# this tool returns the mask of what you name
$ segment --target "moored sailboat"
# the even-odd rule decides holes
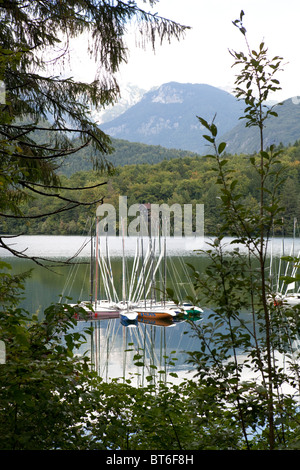
[[[297,273],[299,268],[300,250],[295,258],[294,252],[295,248],[295,244],[297,220],[298,219],[294,218],[293,241],[290,249],[290,253],[287,258],[287,264],[285,268],[284,275],[282,275],[281,270],[282,261],[285,257],[284,249],[282,249],[279,266],[278,273],[277,283],[275,292],[270,295],[268,299],[269,303],[273,303],[275,307],[276,306],[293,307],[300,305],[300,286],[296,287],[296,283]],[[272,254],[271,254],[270,278],[271,278]],[[282,281],[280,285],[280,280]]]

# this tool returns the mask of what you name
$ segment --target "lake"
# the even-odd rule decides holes
[[[145,383],[146,377],[151,375],[155,381],[160,376],[167,376],[169,372],[175,371],[181,379],[189,376],[189,367],[186,362],[188,352],[199,348],[199,340],[192,336],[191,326],[184,321],[174,322],[168,326],[140,323],[136,326],[124,326],[118,318],[84,322],[78,322],[77,329],[81,330],[91,324],[95,327],[93,335],[78,353],[88,352],[98,373],[107,380],[118,377],[131,377],[136,383]],[[39,312],[40,317],[44,316],[42,311],[53,302],[58,302],[62,296],[72,298],[73,303],[79,300],[89,300],[91,291],[90,274],[91,241],[89,237],[71,236],[23,236],[6,240],[13,248],[24,252],[29,256],[35,256],[64,262],[77,254],[77,262],[71,265],[55,266],[48,269],[38,266],[31,261],[11,257],[3,248],[0,252],[1,259],[10,263],[15,274],[33,268],[32,274],[26,283],[25,298],[20,305],[30,312]],[[203,270],[207,261],[205,256],[197,254],[195,250],[207,248],[208,239],[191,238],[167,239],[168,267],[168,286],[176,286],[182,296],[191,293],[192,284],[189,279],[189,272],[186,263],[192,263],[199,271]],[[123,246],[121,237],[110,237],[108,247],[117,292],[121,297],[122,273],[122,258]],[[128,237],[125,241],[127,273],[131,271],[136,248],[136,239]],[[277,258],[282,252],[282,240],[276,239],[269,248]],[[133,358],[134,354],[141,354],[145,367],[135,366]],[[285,254],[289,254],[292,246],[292,239],[287,239],[284,246]],[[176,357],[175,366],[168,365],[172,357]],[[203,316],[209,313],[209,306],[205,306]],[[299,249],[298,242],[294,249],[297,255]],[[101,240],[100,246],[105,245],[107,240]],[[233,248],[228,244],[228,250]],[[231,239],[225,241],[230,244]]]

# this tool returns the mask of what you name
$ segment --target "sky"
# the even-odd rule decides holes
[[[299,96],[300,102],[300,30],[299,26],[300,16],[300,0],[217,0],[161,0],[152,9],[141,1],[141,6],[148,11],[156,12],[161,16],[191,27],[187,32],[185,38],[178,41],[174,39],[171,43],[158,44],[154,54],[150,45],[145,50],[135,47],[134,31],[128,31],[128,42],[130,54],[128,63],[121,66],[118,78],[121,88],[130,83],[147,90],[171,81],[186,83],[204,83],[231,91],[234,85],[235,76],[238,71],[233,65],[233,59],[228,50],[242,51],[246,52],[244,37],[232,23],[240,14],[241,9],[245,12],[244,21],[251,49],[257,49],[263,40],[269,49],[269,58],[278,55],[283,57],[284,70],[278,75],[282,90],[269,98],[279,100]],[[88,61],[86,54],[79,54],[74,60],[74,76],[79,79],[90,80],[93,75],[94,64]]]

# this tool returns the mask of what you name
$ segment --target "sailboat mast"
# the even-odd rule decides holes
[[[126,297],[126,290],[125,285],[126,287],[125,281],[126,283],[125,276],[126,275],[125,268],[125,249],[124,230],[124,221],[123,218],[121,222],[122,224],[122,266],[122,296],[124,305],[125,305]]]
[[[95,258],[96,264],[95,283],[95,309],[97,304],[98,286],[98,275],[99,249],[99,241],[98,222],[98,217],[96,217],[96,254]]]
[[[93,224],[91,224],[90,235],[91,250],[90,255],[90,298],[91,304],[93,301],[93,295],[94,281],[93,277],[94,273],[93,259],[94,255],[93,235],[92,230],[93,232]]]
[[[144,295],[144,299],[145,309],[146,307],[146,295],[145,278],[145,270],[144,257],[143,240],[143,235],[142,233],[141,241],[141,245],[142,263],[142,277],[143,285]]]
[[[164,238],[164,286],[163,290],[164,300],[164,306],[166,302],[166,272],[167,274],[166,265],[166,235]]]

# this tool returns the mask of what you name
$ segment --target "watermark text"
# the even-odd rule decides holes
[[[178,204],[172,204],[171,206],[167,204],[134,204],[128,207],[127,200],[127,196],[119,196],[118,219],[119,235],[128,236],[147,236],[151,235],[155,236],[160,235],[164,236],[185,237],[191,236],[204,237],[204,204],[186,204],[182,205]],[[111,204],[105,203],[97,207],[96,213],[98,224],[98,235],[116,236],[117,232],[117,209]]]

